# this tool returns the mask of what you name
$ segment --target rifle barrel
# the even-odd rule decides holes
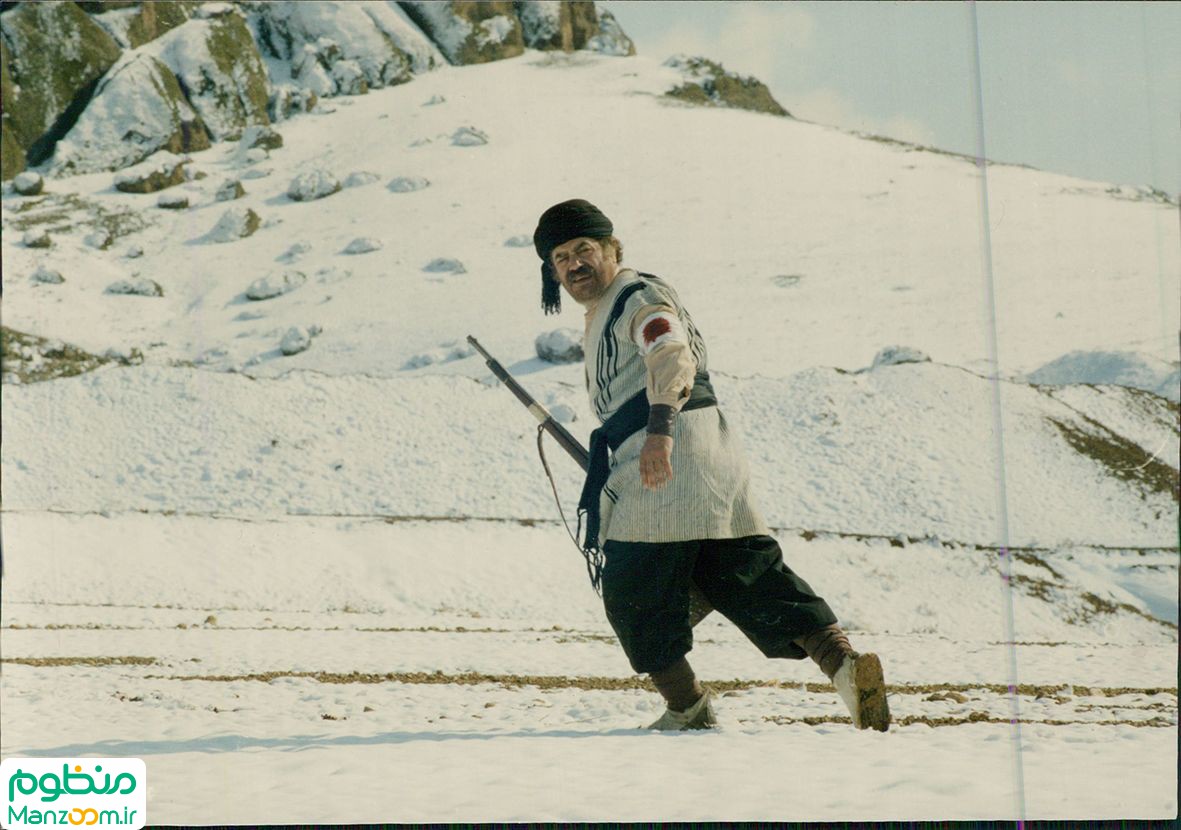
[[[585,471],[589,465],[589,452],[563,426],[514,379],[502,365],[485,350],[473,336],[468,335],[467,340],[485,359],[486,364],[493,373],[535,417],[541,425],[554,439]]]

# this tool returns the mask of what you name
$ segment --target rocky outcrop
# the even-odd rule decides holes
[[[18,140],[15,133],[9,126],[9,116],[3,109],[15,94],[14,88],[8,66],[10,58],[5,42],[0,38],[0,179],[7,180],[22,172],[25,168],[25,150]]]
[[[98,80],[119,58],[121,51],[114,39],[73,2],[23,3],[2,15],[2,35],[5,49],[4,62],[9,79],[4,96],[4,120],[19,147],[25,149],[28,164],[39,164],[52,154],[54,145],[70,128],[89,102]]]
[[[414,73],[427,71],[447,61],[396,5],[380,2],[266,2],[250,4],[250,21],[262,50],[272,58],[290,63],[290,75],[299,86],[321,96],[364,93],[369,89],[407,82]]]
[[[238,139],[247,126],[269,124],[268,110],[269,94],[266,70],[250,31],[238,10],[227,4],[216,4],[207,12],[170,31],[152,44],[159,57],[175,74],[191,105],[201,117],[213,140]]]
[[[76,4],[85,11],[92,14],[100,14],[109,11],[123,9],[140,5],[140,0],[95,0],[92,2],[81,1]]]
[[[512,0],[488,0],[482,3],[471,0],[399,0],[399,5],[439,49],[452,65],[466,65],[488,62],[518,56],[525,50],[521,23]]]
[[[775,100],[766,85],[754,78],[726,71],[720,64],[704,58],[679,55],[668,59],[664,64],[681,72],[685,82],[665,93],[670,97],[690,103],[709,106],[719,106],[768,113],[773,115],[790,117],[790,113]]]
[[[602,10],[598,12],[599,22],[599,33],[593,36],[584,47],[589,50],[615,56],[631,56],[636,54],[634,43],[624,32],[622,28],[610,12]]]
[[[137,13],[132,17],[126,30],[126,35],[131,48],[136,48],[158,38],[167,32],[184,24],[192,17],[194,12],[201,4],[197,2],[178,2],[174,0],[156,0],[156,2],[141,2]]]
[[[523,39],[526,46],[533,49],[571,51],[587,49],[615,55],[635,55],[634,43],[627,37],[609,12],[597,10],[594,3],[589,0],[516,0],[514,6],[521,23]]]
[[[118,169],[138,163],[160,149],[179,154],[207,149],[210,145],[208,131],[203,121],[188,103],[173,72],[159,60],[144,52],[133,52],[125,55],[101,81],[90,104],[69,132],[57,145],[54,157],[54,171],[68,174]]]

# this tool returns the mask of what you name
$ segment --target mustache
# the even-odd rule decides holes
[[[583,265],[576,269],[573,269],[568,272],[568,276],[572,278],[591,275],[593,272],[589,266]]]

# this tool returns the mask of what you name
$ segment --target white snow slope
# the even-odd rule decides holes
[[[28,385],[6,364],[2,463],[4,556],[0,756],[139,756],[147,761],[151,823],[1159,818],[1177,815],[1177,408],[1156,395],[1118,385],[1034,387],[1021,380],[1065,354],[1117,353],[1158,369],[1175,363],[1181,277],[1176,210],[1133,191],[1002,164],[988,167],[998,367],[993,372],[977,166],[970,161],[767,115],[676,105],[658,97],[677,77],[652,59],[528,53],[516,60],[435,71],[358,98],[335,98],[281,125],[282,149],[246,154],[227,144],[192,156],[188,210],[157,209],[155,196],[115,192],[112,173],[48,180],[46,197],[3,196],[4,326],[102,354],[143,352],[144,363]],[[628,263],[672,280],[706,337],[722,407],[743,436],[764,509],[788,560],[833,606],[858,648],[883,655],[895,724],[888,734],[855,732],[833,690],[810,662],[767,661],[716,613],[698,626],[693,665],[720,694],[718,731],[658,735],[639,728],[659,715],[658,697],[630,672],[563,528],[536,456],[534,422],[463,342],[472,333],[584,442],[592,426],[579,365],[551,366],[534,357],[534,338],[557,327],[582,329],[575,303],[548,320],[539,311],[538,261],[527,239],[544,207],[575,195],[593,200],[614,220]],[[213,243],[208,233],[231,206],[255,210],[263,226],[249,238]],[[295,202],[285,194],[295,176],[318,169],[348,185],[323,199]],[[581,474],[552,442],[547,450],[567,513],[576,501]],[[885,346],[916,348],[933,361],[866,368]],[[140,277],[160,284],[162,298],[104,294],[110,283]],[[285,294],[252,302],[246,288],[294,271]],[[103,251],[92,234],[102,216],[133,231]],[[316,333],[308,350],[285,357],[279,343],[293,326]],[[227,178],[241,178],[247,196],[230,203],[214,198]],[[52,248],[23,247],[27,229],[49,228]],[[61,285],[29,279],[41,265],[62,273]],[[344,253],[360,237],[380,243],[370,253]]]

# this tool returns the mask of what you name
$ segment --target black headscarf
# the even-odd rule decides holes
[[[550,261],[550,255],[554,248],[572,239],[581,237],[602,238],[613,235],[613,224],[596,206],[583,199],[573,199],[555,205],[546,210],[541,216],[533,237],[535,248],[542,261],[541,269],[542,281],[542,305],[546,314],[560,312],[561,303],[560,287]]]

